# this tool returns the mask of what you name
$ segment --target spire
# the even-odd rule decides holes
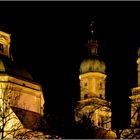
[[[95,29],[94,28],[94,21],[91,21],[90,26],[90,31],[92,37],[94,34]]]
[[[98,55],[97,50],[98,46],[97,41],[95,37],[95,26],[94,21],[91,21],[89,28],[90,32],[90,35],[88,41],[87,48],[88,46],[88,51],[89,55],[96,55],[97,56]]]

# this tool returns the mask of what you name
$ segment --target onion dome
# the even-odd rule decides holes
[[[88,46],[88,57],[82,61],[81,65],[80,66],[80,74],[82,74],[90,72],[96,72],[105,73],[105,68],[106,68],[105,64],[99,57],[97,52],[98,44],[96,38],[95,40],[94,29],[94,22],[92,21],[90,25],[90,32],[91,36],[89,40],[88,41],[87,48]]]
[[[91,58],[83,60],[80,66],[80,74],[82,74],[90,72],[96,72],[105,73],[105,63],[103,61],[96,58]]]

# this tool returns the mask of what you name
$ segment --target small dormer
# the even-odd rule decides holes
[[[9,59],[10,57],[10,40],[11,42],[10,38],[10,34],[0,31],[0,54],[7,56]]]

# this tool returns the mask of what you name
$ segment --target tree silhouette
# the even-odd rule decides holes
[[[21,109],[19,108],[18,101],[20,100],[21,94],[21,89],[18,89],[13,86],[13,84],[9,83],[1,83],[0,86],[0,139],[11,138],[25,139],[26,138],[43,138],[56,139],[61,138],[56,135],[49,135],[47,130],[48,126],[48,124],[45,119],[44,117],[39,117],[40,115],[36,113],[31,112],[27,110]],[[24,125],[24,124],[28,125],[28,123],[31,127],[30,128],[25,126]],[[19,106],[23,108],[24,108],[24,106],[22,103],[23,106]],[[34,115],[31,115],[32,114]]]
[[[2,139],[6,138],[10,138],[15,137],[16,134],[21,132],[23,128],[23,127],[17,116],[15,114],[12,109],[12,106],[16,106],[17,105],[17,101],[20,97],[19,91],[15,91],[14,88],[9,84],[7,84],[3,83],[5,84],[0,84],[0,138]]]
[[[126,129],[122,129],[118,130],[119,131],[115,134],[117,134],[117,138],[129,139],[140,138],[140,128],[139,121],[140,123],[139,118],[140,120],[139,116],[140,117],[139,115],[140,107],[137,107],[137,108],[133,113],[131,117],[131,122],[134,118],[135,119],[135,123],[130,125],[131,126]]]
[[[116,135],[111,129],[111,125],[107,125],[110,124],[111,124],[111,110],[110,105],[107,101],[99,99],[89,99],[81,103],[78,103],[77,108],[75,110],[75,114],[78,119],[76,120],[77,122],[78,127],[82,128],[81,129],[79,133],[82,139],[83,138],[90,138],[100,139],[105,138],[103,139],[110,138],[115,138],[116,136]],[[96,120],[92,119],[92,118],[94,114],[95,113],[99,111],[104,112],[105,110],[106,114],[106,115],[102,117],[100,115],[101,121],[98,121],[98,124],[95,123]],[[85,109],[84,113],[83,110],[83,109]]]

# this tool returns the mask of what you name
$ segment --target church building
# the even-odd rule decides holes
[[[110,108],[111,104],[110,102],[106,100],[105,96],[106,76],[107,76],[105,70],[106,70],[106,66],[104,62],[103,62],[98,54],[98,45],[95,34],[95,26],[93,21],[90,25],[90,37],[89,37],[87,45],[88,53],[87,57],[81,62],[80,69],[80,73],[79,77],[80,83],[80,101],[78,101],[77,106],[75,110],[75,120],[83,122],[82,121],[83,116],[85,116],[88,118],[90,118],[93,123],[93,125],[98,127],[103,128],[107,130],[111,130],[111,110]]]
[[[31,129],[35,129],[39,123],[39,118],[44,115],[43,114],[44,104],[44,99],[41,85],[38,83],[34,82],[34,81],[30,73],[22,67],[17,65],[14,61],[10,50],[10,45],[11,41],[10,34],[0,31],[0,111],[2,118],[0,121],[0,130],[4,132],[1,137],[2,138],[12,138],[17,132],[15,134],[15,130],[20,128]]]
[[[100,57],[98,53],[98,45],[95,34],[95,26],[93,21],[90,25],[90,36],[88,40],[87,46],[88,52],[87,57],[81,62],[80,69],[80,73],[79,77],[80,83],[80,99],[77,103],[77,105],[75,109],[75,120],[82,123],[83,119],[83,117],[90,119],[93,125],[94,126],[98,128],[103,128],[103,129],[114,133],[110,134],[115,138],[140,138],[140,47],[138,50],[137,68],[138,74],[138,83],[137,87],[132,88],[132,95],[129,97],[131,101],[131,123],[129,127],[124,129],[120,129],[117,133],[116,130],[111,130],[111,117],[112,113],[111,108],[111,102],[107,101],[105,96],[106,80],[107,75],[106,74],[106,66],[102,59]]]
[[[132,117],[131,122],[131,127],[140,127],[140,47],[138,50],[138,56],[137,63],[138,67],[137,65],[138,77],[138,82],[137,87],[132,88],[132,95],[130,96],[131,102],[131,119]]]

